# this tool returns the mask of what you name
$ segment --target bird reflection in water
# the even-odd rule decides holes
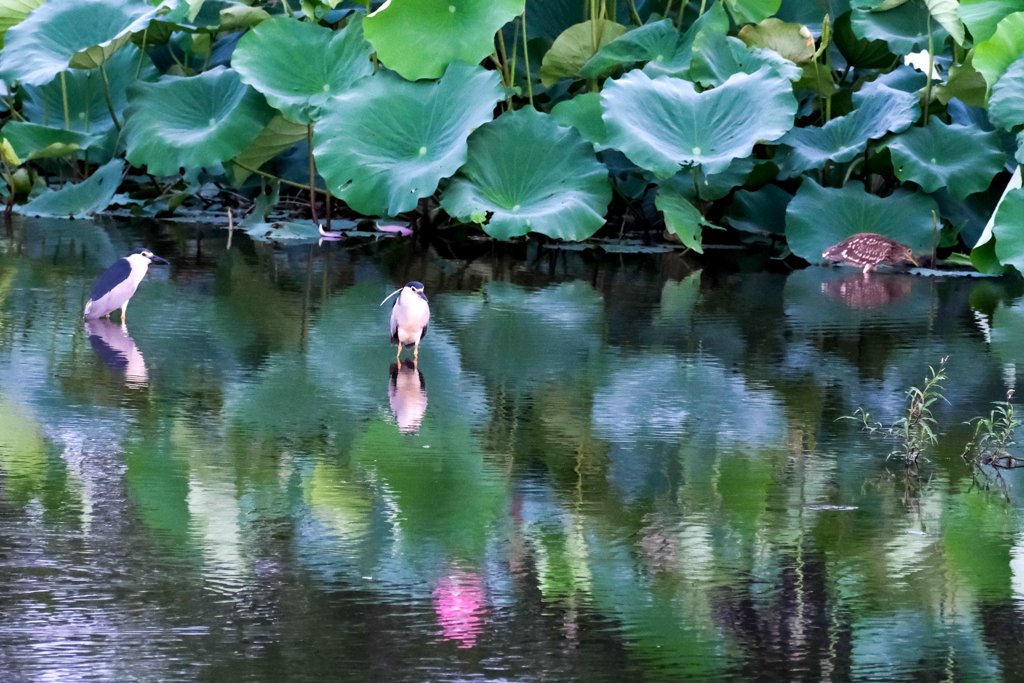
[[[400,432],[410,434],[417,434],[420,428],[427,405],[427,400],[424,377],[413,361],[405,360],[401,364],[395,363],[391,364],[388,394],[390,406]]]
[[[822,283],[821,291],[831,298],[855,310],[868,310],[881,308],[899,299],[905,298],[911,293],[913,282],[911,278],[898,275],[871,275],[858,273],[845,278]]]
[[[116,324],[107,319],[97,318],[84,321],[89,341],[94,351],[105,364],[124,375],[126,385],[133,387],[142,387],[148,384],[148,374],[144,359],[124,324]]]

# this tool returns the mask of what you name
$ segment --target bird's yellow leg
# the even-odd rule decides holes
[[[414,348],[414,364],[418,364],[418,349],[419,341],[417,341]]]
[[[121,308],[121,320],[122,324],[126,324],[126,317],[127,303],[125,303]]]
[[[403,346],[401,342],[399,342],[398,346],[397,344],[396,362],[399,362],[402,350],[402,346]]]

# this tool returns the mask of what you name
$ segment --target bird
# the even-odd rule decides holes
[[[169,264],[166,260],[153,254],[149,249],[141,248],[114,263],[96,281],[84,310],[83,319],[88,320],[107,317],[114,311],[121,308],[121,321],[126,321],[126,309],[139,284],[146,274],[151,263]]]
[[[880,264],[895,265],[908,260],[918,267],[918,263],[914,258],[912,249],[906,245],[895,241],[877,233],[858,233],[826,249],[821,256],[826,259],[844,264],[862,268],[865,274],[874,269]]]
[[[396,363],[400,358],[403,348],[414,347],[414,363],[418,363],[418,345],[426,333],[430,317],[430,313],[428,301],[424,291],[424,284],[413,280],[381,301],[381,306],[393,296],[398,295],[393,306],[390,321],[391,343],[397,345]]]

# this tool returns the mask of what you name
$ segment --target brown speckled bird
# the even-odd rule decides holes
[[[862,268],[864,273],[874,270],[878,264],[894,265],[907,261],[917,266],[917,262],[914,258],[912,250],[908,246],[876,233],[858,233],[825,250],[822,255],[826,259],[855,267]]]

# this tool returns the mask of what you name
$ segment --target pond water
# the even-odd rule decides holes
[[[417,249],[410,241],[348,242],[277,249],[217,230],[150,223],[126,227],[83,222],[24,221],[0,241],[0,670],[3,681],[747,681],[1012,680],[1024,667],[1024,479],[969,468],[960,456],[975,418],[1014,388],[1024,355],[1024,286],[1012,279],[943,279],[819,268],[774,273],[737,256],[712,270],[677,254],[617,255],[478,245]],[[897,445],[840,418],[862,407],[882,422],[898,419],[907,390],[948,355],[947,401],[934,406],[944,436],[915,472],[886,457]],[[80,321],[95,276],[116,258],[143,244],[172,261],[170,268],[154,268],[132,302],[127,326]],[[382,298],[409,279],[424,282],[434,315],[416,367],[395,365]]]

